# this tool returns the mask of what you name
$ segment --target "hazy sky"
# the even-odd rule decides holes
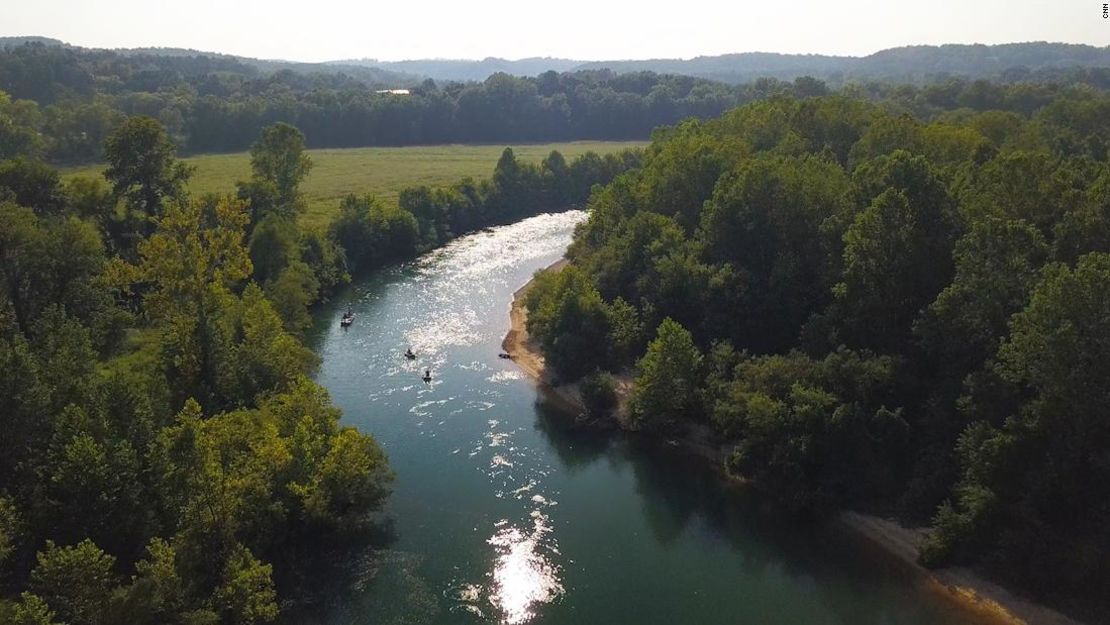
[[[44,35],[87,47],[181,47],[256,57],[311,61],[351,58],[403,59],[556,56],[583,59],[615,59],[694,56],[749,51],[864,55],[885,48],[909,44],[990,43],[1041,40],[1110,46],[1110,19],[1102,19],[1102,0],[881,0],[670,0],[562,0],[556,1],[462,0],[435,2],[424,0],[173,0],[4,0],[0,15],[0,35]]]

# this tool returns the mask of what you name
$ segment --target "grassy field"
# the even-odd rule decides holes
[[[303,221],[309,225],[326,224],[336,212],[339,200],[348,194],[371,194],[394,203],[401,189],[417,185],[446,185],[468,175],[477,178],[490,177],[504,145],[441,145],[390,148],[321,149],[308,151],[315,165],[302,186],[309,206]],[[196,173],[190,183],[190,190],[195,194],[210,192],[223,193],[234,192],[236,181],[250,178],[249,153],[242,153],[202,155],[182,159],[196,167]],[[518,158],[538,162],[552,150],[559,150],[568,160],[588,151],[603,153],[617,151],[627,147],[642,146],[647,142],[578,141],[569,143],[529,144],[512,147]],[[64,177],[101,175],[103,165],[92,165],[64,170]]]

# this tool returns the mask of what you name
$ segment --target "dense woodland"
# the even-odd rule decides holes
[[[808,98],[777,97],[743,106],[709,122],[692,120],[657,132],[640,168],[621,176],[591,197],[589,220],[576,232],[568,269],[540,275],[528,298],[530,332],[541,341],[549,363],[564,380],[583,379],[584,399],[595,416],[613,409],[612,372],[635,377],[624,426],[670,437],[707,431],[731,452],[727,467],[793,509],[818,512],[852,506],[895,514],[910,524],[931,524],[934,531],[920,554],[927,565],[973,563],[1035,595],[1105,617],[1110,583],[1110,200],[1110,96],[1078,87],[1061,93],[1026,115],[1014,111],[954,109],[927,121],[858,99],[839,96]]]
[[[101,161],[105,138],[129,116],[142,115],[157,118],[184,153],[240,151],[249,148],[263,128],[279,121],[295,125],[304,133],[309,147],[350,147],[472,142],[488,143],[588,139],[643,139],[657,126],[674,124],[687,117],[712,118],[735,106],[779,95],[802,97],[827,94],[830,88],[822,81],[803,76],[787,82],[766,78],[733,85],[684,75],[592,69],[565,73],[547,72],[525,79],[498,72],[481,82],[436,84],[431,79],[411,86],[411,95],[382,94],[379,89],[399,86],[396,78],[383,71],[335,66],[288,67],[221,56],[93,50],[30,43],[0,49],[0,108],[0,160],[21,152],[56,163]],[[845,82],[839,91],[849,97],[881,101],[884,107],[928,119],[953,108],[1012,111],[1026,116],[1056,99],[1067,85],[1084,84],[1110,89],[1110,72],[1104,67],[1070,67],[1037,73],[1014,71],[1009,83],[942,77],[919,86],[872,82]],[[1043,53],[1011,56],[1017,61],[1045,60]]]
[[[507,148],[489,181],[464,180],[448,188],[413,188],[402,193],[399,208],[365,196],[345,198],[329,230],[306,231],[296,221],[305,204],[297,187],[311,167],[302,132],[285,123],[266,127],[251,148],[252,177],[221,196],[188,197],[189,167],[177,160],[173,142],[159,121],[135,115],[124,120],[104,141],[105,180],[76,178],[63,186],[58,172],[25,154],[0,162],[0,515],[0,622],[22,625],[252,624],[275,621],[283,607],[312,604],[323,580],[334,589],[355,575],[370,549],[390,535],[379,513],[393,478],[384,454],[371,436],[341,425],[326,391],[310,379],[318,358],[300,342],[312,305],[357,273],[410,257],[472,229],[583,203],[592,188],[639,164],[638,152],[599,157],[591,152],[569,163],[555,151],[539,165],[519,162]]]
[[[1105,614],[1110,575],[1110,424],[1105,380],[1110,376],[1110,103],[1103,73],[1085,70],[1073,81],[974,82],[950,80],[928,85],[849,84],[835,91],[812,77],[732,86],[682,76],[594,71],[515,78],[501,73],[475,84],[421,84],[408,97],[377,94],[371,80],[333,72],[261,71],[233,59],[77,50],[35,44],[0,50],[0,131],[0,480],[0,621],[25,625],[230,624],[272,622],[287,604],[313,601],[311,579],[342,580],[348,562],[386,535],[380,514],[393,474],[373,438],[343,426],[325,391],[309,379],[317,359],[301,342],[311,307],[356,274],[423,252],[470,230],[588,201],[592,215],[576,234],[568,270],[540,277],[529,297],[529,326],[562,378],[581,379],[592,412],[613,409],[612,373],[634,375],[627,426],[668,436],[707,431],[730,450],[729,468],[800,512],[859,506],[935,527],[921,557],[929,564],[973,563],[1048,599]],[[687,117],[697,117],[657,131],[648,151],[521,163],[506,149],[490,179],[404,191],[396,207],[368,197],[347,197],[327,229],[302,228],[300,183],[312,166],[306,147],[460,141],[638,137]],[[184,152],[250,149],[253,175],[222,196],[189,197]],[[105,179],[62,179],[45,161],[106,161]]]

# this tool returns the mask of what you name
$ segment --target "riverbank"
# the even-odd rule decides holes
[[[906,528],[895,521],[851,511],[843,511],[835,521],[843,529],[881,551],[902,566],[941,600],[953,602],[982,617],[985,622],[1016,625],[1082,625],[1077,621],[1049,608],[1022,598],[967,568],[955,567],[934,570],[923,567],[917,561],[919,544],[928,532],[928,528]],[[548,396],[575,414],[583,414],[584,408],[577,385],[561,385],[547,369],[539,346],[527,332],[527,309],[523,301],[534,281],[530,280],[514,292],[510,312],[510,328],[502,343],[502,349],[547,392]],[[707,431],[698,431],[686,439],[668,442],[678,445],[722,469],[726,450],[712,444]],[[543,271],[559,271],[568,264],[568,259],[561,259]],[[627,395],[628,388],[624,388],[621,395]]]
[[[534,279],[529,281],[514,292],[510,310],[510,329],[502,342],[502,349],[516,364],[533,378],[548,394],[550,398],[572,414],[581,415],[586,411],[577,384],[559,384],[546,368],[541,348],[527,331],[527,309],[523,301],[534,283]],[[558,272],[570,262],[563,257],[543,270]]]

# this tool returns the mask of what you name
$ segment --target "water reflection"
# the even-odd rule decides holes
[[[493,571],[490,601],[499,611],[502,623],[513,625],[527,622],[534,617],[537,604],[549,603],[564,592],[560,579],[560,570],[549,554],[558,555],[558,550],[551,536],[552,530],[548,517],[537,509],[531,513],[532,525],[529,530],[511,526],[507,520],[497,522],[497,530],[487,542],[496,549],[497,554]]]

